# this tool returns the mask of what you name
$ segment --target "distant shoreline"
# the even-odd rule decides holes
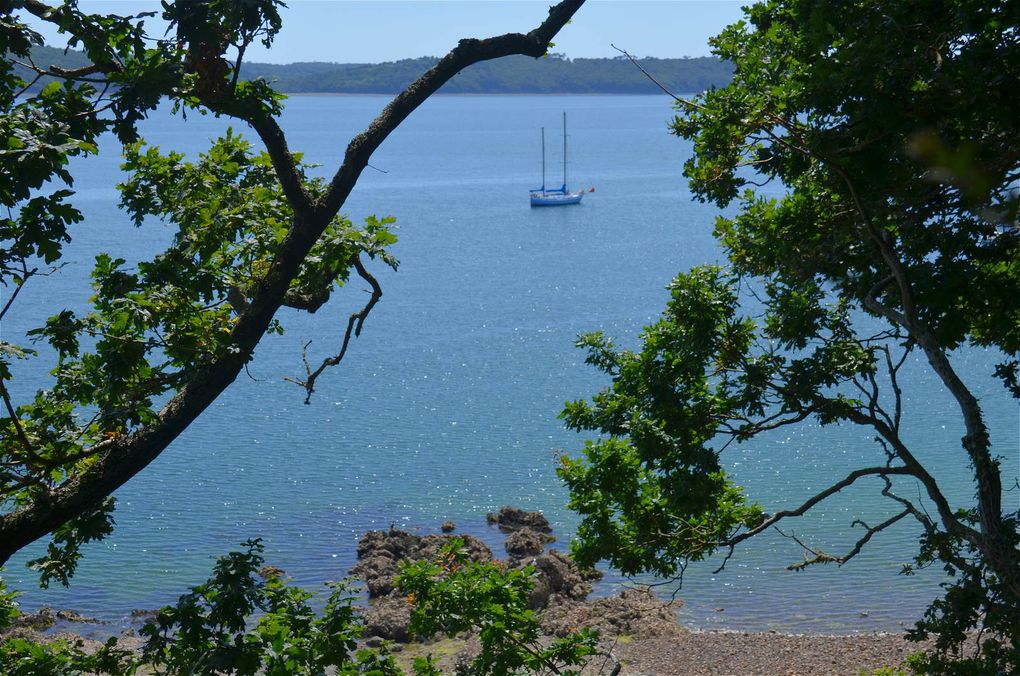
[[[438,95],[492,95],[497,96],[600,95],[661,95],[657,82],[671,91],[703,91],[712,87],[725,86],[732,78],[733,66],[714,57],[642,59],[643,66],[654,78],[654,82],[625,58],[569,58],[555,54],[543,59],[515,56],[479,63],[463,70],[446,83]],[[264,80],[279,92],[306,95],[386,95],[399,93],[439,61],[434,56],[371,64],[350,64],[311,62],[284,64],[242,63],[240,75],[245,80]],[[68,70],[84,67],[90,62],[82,51],[55,47],[37,46],[32,49],[32,60]],[[27,67],[15,64],[15,74],[26,82],[34,82],[30,91],[37,91],[55,79],[49,76],[37,79]]]
[[[671,96],[660,92],[637,93],[631,92],[587,92],[583,93],[575,92],[552,93],[504,92],[455,92],[445,93],[441,91],[435,93],[431,97],[543,97],[564,96],[575,97],[590,96],[607,97],[611,96],[672,98]],[[343,97],[366,96],[392,97],[401,93],[396,91],[387,93],[371,92],[309,92],[305,91],[291,92],[282,91],[281,93],[289,97],[305,96],[310,97]],[[695,93],[682,93],[677,95],[683,97],[698,95]]]

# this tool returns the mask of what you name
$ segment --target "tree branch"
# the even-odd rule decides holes
[[[803,562],[787,565],[787,570],[802,570],[813,564],[822,563],[835,563],[840,566],[846,563],[858,554],[874,535],[890,527],[905,517],[911,514],[910,510],[905,509],[874,527],[869,526],[863,521],[858,519],[853,522],[853,526],[860,525],[866,529],[865,533],[846,554],[839,556],[834,556],[808,546],[792,535],[788,536],[779,529],[775,528],[780,534],[793,539],[808,552],[814,555],[810,558],[806,557]]]
[[[29,271],[22,261],[22,270],[23,272],[21,282],[16,284],[15,287],[10,296],[0,311],[0,319],[2,319],[7,313],[18,296],[24,285],[30,277],[34,276],[37,272],[39,268],[34,268]]]
[[[2,398],[18,437],[25,451],[29,457],[34,459],[38,457],[33,447],[26,434],[19,418],[10,398],[9,393],[1,378],[0,380],[0,395]]]
[[[99,65],[92,64],[76,69],[64,69],[52,64],[45,73],[63,78],[72,79],[78,79],[99,73],[109,72],[109,68],[105,68]]]
[[[702,109],[696,103],[687,101],[676,95],[655,78],[645,69],[640,65],[633,55],[611,43],[610,46],[623,55],[651,82],[667,95],[674,99],[674,101],[695,109]]]
[[[909,473],[919,480],[936,506],[943,524],[947,531],[976,545],[980,542],[980,534],[960,521],[939,487],[936,481],[910,451],[895,432],[883,420],[868,416],[857,410],[848,407],[846,412],[847,418],[858,424],[872,427],[894,449],[896,456],[903,462],[905,467],[910,469]]]

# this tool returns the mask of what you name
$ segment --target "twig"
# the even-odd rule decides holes
[[[697,108],[695,104],[685,100],[675,94],[666,87],[643,68],[632,55],[625,50],[617,47],[611,43],[611,47],[621,53],[653,83],[661,90],[677,102]]]
[[[29,457],[35,459],[38,457],[21,424],[20,419],[12,404],[8,391],[4,384],[2,379],[0,379],[0,393],[14,426],[19,439],[22,443]]]
[[[23,268],[23,275],[21,283],[16,285],[9,298],[0,312],[0,320],[4,317],[12,305],[22,288],[29,278],[37,273],[38,268],[34,268],[30,271],[27,271],[27,269]]]
[[[355,255],[350,260],[360,276],[372,286],[370,298],[362,309],[350,315],[339,352],[335,355],[327,358],[313,371],[307,359],[307,349],[311,342],[306,343],[302,351],[302,357],[306,370],[306,379],[302,381],[291,377],[285,377],[284,380],[297,384],[305,388],[306,392],[305,404],[309,405],[317,378],[329,367],[335,366],[341,362],[347,352],[352,336],[359,337],[365,321],[373,308],[382,296],[382,289],[375,277],[368,272],[361,261],[359,256]]]
[[[911,509],[905,509],[874,527],[869,526],[863,521],[858,519],[853,522],[852,526],[860,525],[866,529],[866,533],[861,537],[847,553],[841,556],[836,556],[828,554],[823,551],[814,549],[805,544],[793,534],[788,535],[776,526],[775,530],[785,537],[789,537],[808,552],[813,554],[813,558],[806,558],[802,562],[788,565],[786,569],[799,571],[818,563],[834,563],[841,566],[856,556],[870,540],[874,535],[890,527],[911,513]]]

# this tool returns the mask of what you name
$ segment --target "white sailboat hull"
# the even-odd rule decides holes
[[[530,194],[530,203],[532,207],[545,206],[559,206],[579,204],[583,198],[584,192],[568,193],[539,193],[538,192]]]

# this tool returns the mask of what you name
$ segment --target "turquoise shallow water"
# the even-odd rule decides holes
[[[715,209],[692,201],[679,171],[691,148],[665,132],[672,113],[665,97],[434,97],[379,149],[346,208],[355,221],[373,213],[398,217],[400,272],[376,268],[385,294],[344,363],[323,378],[310,406],[302,405],[303,391],[281,378],[301,374],[300,345],[311,338],[313,357],[335,347],[347,315],[366,298],[356,283],[314,316],[284,312],[285,335],[264,340],[249,371],[158,460],[118,493],[117,533],[89,550],[71,589],[39,591],[23,564],[37,549],[10,562],[5,576],[25,593],[26,607],[48,604],[116,620],[134,609],[171,602],[186,586],[205,580],[214,557],[249,537],[265,537],[269,560],[307,586],[342,577],[353,562],[357,538],[366,530],[391,525],[431,533],[446,518],[497,546],[502,538],[484,526],[484,513],[506,503],[544,511],[566,537],[576,522],[554,473],[556,453],[578,449],[584,440],[564,430],[556,416],[566,400],[594,393],[603,383],[572,345],[577,333],[600,328],[627,346],[661,310],[667,297],[664,287],[676,272],[721,257],[710,233]],[[915,617],[937,588],[937,575],[899,576],[918,534],[908,526],[887,533],[843,569],[784,570],[802,554],[791,541],[773,534],[748,545],[716,576],[711,562],[686,572],[683,617],[695,626],[840,632],[894,629]],[[69,307],[81,307],[90,292],[84,283],[95,252],[109,250],[133,261],[156,250],[169,234],[158,222],[136,229],[116,210],[117,148],[108,142],[102,155],[79,165],[79,199],[89,219],[75,229],[68,265],[61,273],[28,288],[2,330],[8,341],[43,319],[57,297]],[[726,451],[727,465],[769,509],[797,502],[881,452],[862,430],[804,425]],[[336,167],[348,139],[386,105],[384,97],[292,97],[283,120],[292,146],[329,173]],[[958,500],[971,495],[958,442],[962,431],[939,384],[917,363],[906,374],[908,433]],[[529,209],[526,191],[539,183],[539,127],[555,138],[563,109],[570,117],[572,183],[597,187],[578,208]],[[986,375],[996,355],[970,349],[957,357],[964,375],[980,393],[1011,485],[1018,471],[1018,409]],[[852,520],[887,514],[873,485],[856,489],[793,528],[797,535],[836,551],[853,541]],[[195,154],[227,126],[222,120],[192,115],[185,123],[163,111],[145,124],[144,134],[152,143]],[[40,371],[21,374],[18,393],[30,393],[45,382]],[[558,166],[557,144],[550,141],[550,167]],[[611,575],[599,591],[608,591],[621,580]]]

